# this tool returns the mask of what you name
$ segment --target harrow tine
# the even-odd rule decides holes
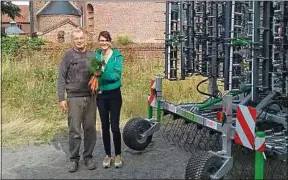
[[[181,136],[178,143],[178,145],[182,150],[184,147],[185,141],[186,141],[188,137],[191,132],[192,128],[191,124],[189,123],[183,122],[185,123],[184,128],[182,132]]]
[[[254,168],[255,166],[254,162],[255,156],[255,152],[251,150],[239,145],[235,143],[232,143],[233,166],[233,167],[230,171],[226,176],[226,178],[231,179],[253,179],[254,177]],[[278,159],[272,158],[274,157],[267,156],[267,158],[265,162],[265,166],[264,175],[265,179],[287,179],[288,176],[287,167],[288,164],[287,161],[281,161]]]
[[[169,131],[167,131],[167,139],[170,144],[173,145],[174,141],[173,138],[173,134],[177,126],[178,122],[177,120],[173,120],[173,123],[169,126],[171,127]]]
[[[172,138],[173,145],[176,145],[177,144],[177,140],[179,139],[178,135],[179,137],[179,132],[181,131],[183,120],[182,119],[178,119],[174,122],[176,122],[176,125],[173,132],[172,131],[173,140]]]
[[[201,150],[202,150],[206,147],[202,145],[205,144],[206,138],[205,136],[206,128],[202,128],[201,126],[201,129],[198,129],[197,139],[195,140],[197,140],[197,144],[195,144],[195,148],[197,148]],[[202,143],[203,142],[205,143]]]
[[[170,118],[166,117],[167,119],[168,120],[164,123],[162,123],[163,128],[162,132],[162,136],[165,141],[167,140],[167,128],[171,127],[168,125],[170,122]]]
[[[221,134],[217,132],[215,132],[211,130],[207,133],[209,133],[209,142],[210,142],[207,147],[209,148],[208,150],[218,151],[222,149],[221,138]]]
[[[179,147],[184,150],[187,151],[185,146],[186,142],[189,137],[190,134],[193,130],[193,128],[189,122],[187,125],[186,123],[185,133],[184,132],[182,138],[179,142]]]
[[[179,122],[180,126],[178,129],[176,137],[175,136],[176,142],[174,143],[177,143],[177,146],[181,147],[181,143],[180,145],[182,138],[183,140],[183,136],[187,133],[186,129],[187,131],[187,127],[188,129],[189,127],[185,121],[186,120],[180,120],[181,123],[180,124]]]
[[[199,125],[191,123],[188,122],[188,123],[181,119],[173,120],[173,122],[171,123],[166,123],[165,126],[166,126],[163,133],[163,138],[171,144],[174,145],[178,146],[186,151],[190,151],[192,154],[196,149],[205,150],[220,150],[221,145],[220,142],[220,135],[221,134],[212,132],[211,130],[205,127],[200,127]]]
[[[196,129],[196,135],[194,139],[194,143],[191,145],[194,145],[193,149],[198,149],[202,150],[203,149],[203,145],[202,147],[201,144],[202,139],[205,139],[204,132],[202,131],[206,131],[201,127],[196,125],[195,131]]]
[[[170,140],[170,132],[172,128],[174,123],[175,123],[172,116],[171,116],[167,118],[167,121],[164,126],[165,126],[162,134],[164,140],[168,143],[172,142]]]
[[[269,179],[288,179],[288,173],[287,169],[288,165],[287,161],[280,161],[274,158],[268,158],[268,163],[265,163],[268,165],[266,165],[264,173],[265,177],[269,177]]]
[[[175,120],[174,121],[172,128],[170,132],[171,142],[172,145],[175,145],[175,135],[178,129],[179,124],[179,120],[177,119]]]
[[[254,158],[254,151],[251,150],[243,147],[237,144],[233,143],[232,146],[232,153],[234,160],[233,158],[234,164],[233,162],[233,167],[227,175],[227,178],[232,179],[236,179],[234,178],[241,179],[253,179],[253,172],[254,166],[253,162]]]
[[[195,129],[196,125],[194,124],[190,124],[191,128],[191,130],[189,134],[188,133],[187,138],[184,144],[184,148],[186,151],[190,151],[191,153],[195,152],[191,149],[193,148],[192,144],[194,143],[194,138],[196,135],[197,131]]]

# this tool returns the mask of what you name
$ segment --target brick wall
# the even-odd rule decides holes
[[[43,0],[33,0],[34,13],[32,14],[34,14],[33,18],[34,22],[34,32],[37,32],[38,30],[38,22],[37,20],[36,13],[47,3]]]
[[[136,43],[163,43],[163,41],[155,39],[164,39],[165,22],[165,3],[147,2],[143,2],[139,1],[135,2],[126,1],[116,2],[95,2],[91,1],[94,11],[93,16],[93,20],[94,26],[91,33],[93,37],[94,41],[97,40],[98,35],[100,31],[104,30],[108,30],[111,34],[114,41],[118,35],[127,35]],[[39,30],[37,21],[35,21],[35,27],[37,31],[42,31],[45,27],[53,25],[58,22],[68,17],[50,16],[51,17],[46,16],[45,18],[43,17],[38,18],[39,26]],[[81,4],[85,7],[83,8],[85,17],[84,24],[86,29],[89,29],[88,22],[87,2],[81,0],[81,3],[77,3],[78,8]],[[34,0],[35,14],[40,8],[44,6],[45,2],[40,0]],[[77,24],[80,24],[80,17],[73,16],[71,20]],[[162,21],[160,22],[154,22],[156,21]]]
[[[149,60],[164,60],[165,56],[164,55],[164,46],[162,45],[145,45],[139,44],[135,46],[131,45],[133,46],[118,47],[124,57],[124,60],[144,60],[142,59]],[[52,54],[56,52],[61,52],[65,51],[72,46],[62,45],[58,44],[58,45],[59,46],[55,45],[52,46],[48,44],[44,46],[42,46],[42,49],[43,53]],[[98,48],[96,47],[89,47],[89,49],[93,49],[94,50]]]
[[[30,24],[21,24],[21,29],[26,33],[30,33]]]
[[[129,2],[99,2],[91,3],[94,8],[94,38],[97,38],[98,33],[103,30],[107,30],[111,32],[112,38],[116,38],[117,35],[128,35],[134,42],[139,43],[156,43],[160,41],[155,39],[164,39],[165,22],[163,22],[165,19],[164,10],[165,12],[165,3],[145,2]],[[87,29],[87,14],[86,12],[85,23]],[[154,22],[156,21],[163,21],[161,22]]]
[[[42,38],[50,42],[57,43],[58,41],[58,36],[57,36],[59,31],[64,31],[65,34],[64,37],[65,42],[63,43],[70,43],[71,41],[71,33],[75,28],[75,27],[68,23],[54,30],[50,31],[50,32],[45,34],[41,37],[44,37]]]
[[[38,31],[42,31],[49,27],[53,26],[62,21],[68,18],[77,25],[80,26],[80,20],[79,16],[67,15],[56,15],[58,16],[52,15],[40,15],[38,19]]]

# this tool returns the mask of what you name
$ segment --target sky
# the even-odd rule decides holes
[[[20,5],[29,5],[29,1],[12,1],[13,4]]]

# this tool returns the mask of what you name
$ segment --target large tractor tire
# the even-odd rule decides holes
[[[126,123],[123,130],[123,140],[126,145],[130,148],[137,151],[141,151],[143,150],[151,143],[152,139],[152,135],[151,135],[146,138],[141,137],[141,135],[151,127],[151,124],[147,121],[143,119],[139,118],[133,118]]]
[[[211,175],[215,174],[221,167],[222,165],[221,158],[208,152],[204,151],[199,151],[199,152],[192,156],[188,162],[187,167],[186,165],[185,179],[202,180],[206,180],[211,179],[210,176]]]

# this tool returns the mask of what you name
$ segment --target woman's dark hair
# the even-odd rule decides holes
[[[107,39],[105,40],[112,41],[112,39],[110,33],[107,31],[102,31],[99,33],[98,40],[100,40],[100,37],[103,36],[105,38]]]

